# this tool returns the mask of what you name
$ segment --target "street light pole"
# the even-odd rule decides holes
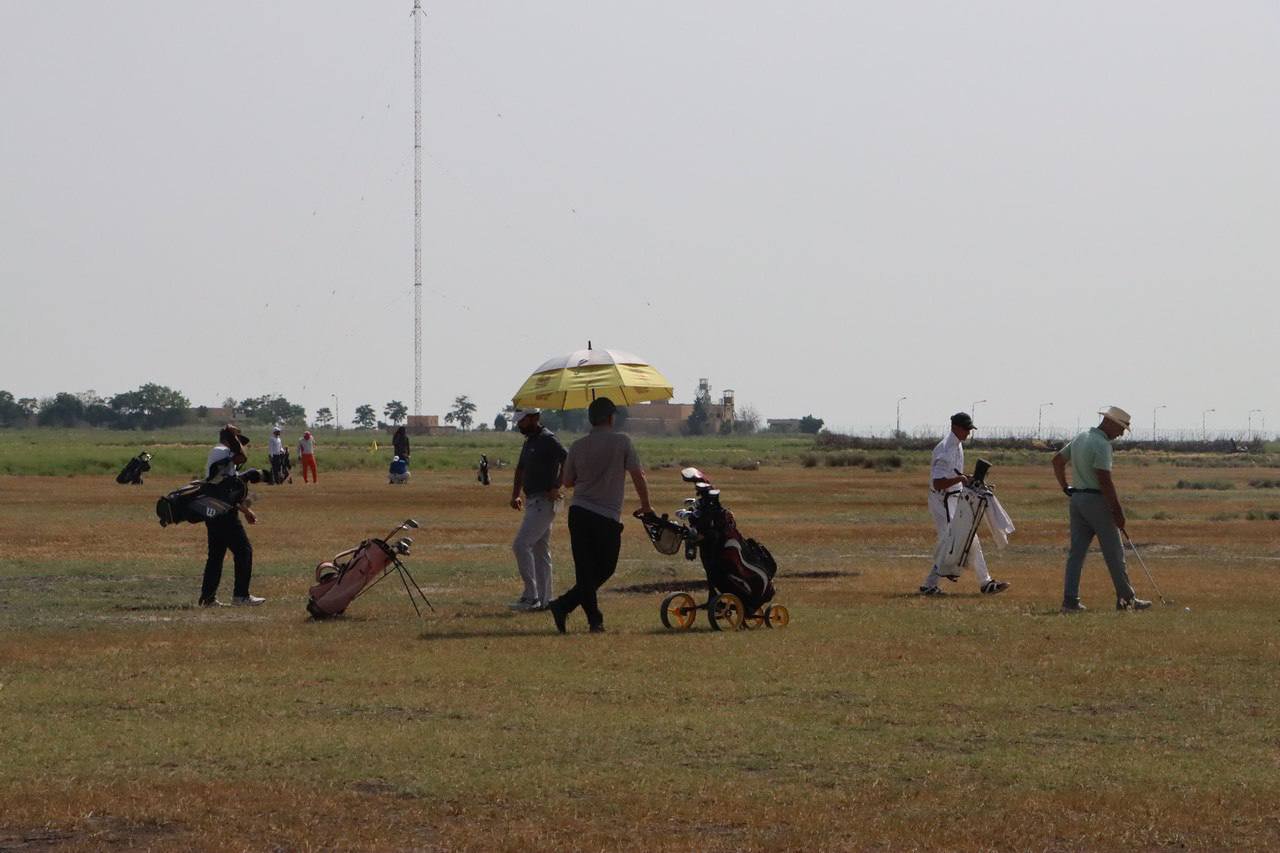
[[[983,400],[974,401],[971,406],[969,413],[971,418],[974,418],[976,414],[976,407],[981,403],[987,403],[987,400],[983,399]],[[976,423],[976,417],[975,420]]]
[[[1043,410],[1047,407],[1051,407],[1055,404],[1053,402],[1041,403],[1038,410],[1037,431],[1037,440],[1042,439],[1042,416]]]
[[[1153,443],[1158,441],[1158,435],[1156,427],[1156,414],[1159,410],[1168,407],[1164,404],[1156,406],[1153,410],[1152,427],[1152,439]]]
[[[1216,413],[1216,409],[1211,408],[1203,411],[1202,414],[1202,440],[1207,441],[1207,413]]]
[[[1252,415],[1255,413],[1260,413],[1264,410],[1258,409],[1251,409],[1248,414],[1248,428],[1247,430],[1248,440],[1252,441],[1254,437],[1252,425]]]
[[[340,411],[336,394],[331,395],[334,402],[334,426],[336,431],[340,431],[340,417],[339,413]]]
[[[896,418],[895,437],[901,436],[901,402],[909,399],[905,396],[898,398],[896,408]]]

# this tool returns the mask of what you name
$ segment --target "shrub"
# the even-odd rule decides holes
[[[1250,509],[1246,514],[1246,519],[1252,521],[1275,521],[1280,520],[1280,511],[1255,509]]]
[[[1263,489],[1280,488],[1280,480],[1262,479],[1249,480],[1249,486],[1253,488]]]
[[[1197,481],[1179,480],[1176,484],[1176,489],[1205,490],[1230,490],[1234,488],[1232,483],[1225,481]]]

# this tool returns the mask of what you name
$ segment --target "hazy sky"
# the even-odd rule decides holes
[[[1038,403],[1054,401],[1045,421],[1065,428],[1110,402],[1129,408],[1142,429],[1162,402],[1161,425],[1199,428],[1204,408],[1211,428],[1237,428],[1258,407],[1280,428],[1276,367],[1280,269],[1280,8],[1275,2],[675,2],[428,2],[424,30],[425,413],[441,413],[456,394],[471,394],[488,420],[544,358],[594,343],[646,355],[688,399],[701,375],[773,418],[815,413],[837,427],[889,427],[900,395],[905,427],[935,423],[979,398],[978,424],[1034,425]],[[110,394],[153,380],[183,389],[197,404],[278,391],[314,410],[339,398],[344,422],[359,402],[412,401],[412,2],[6,2],[0,7],[0,386],[22,396],[91,389]]]

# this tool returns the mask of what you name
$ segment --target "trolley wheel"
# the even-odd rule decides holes
[[[782,628],[788,626],[790,618],[788,609],[782,605],[772,605],[765,609],[764,618],[765,623],[770,627]]]
[[[743,621],[743,627],[750,629],[763,628],[766,624],[765,614],[763,610],[758,609],[745,615]]]
[[[721,593],[713,596],[707,604],[708,615],[712,628],[719,631],[727,630],[734,631],[741,629],[744,623],[745,609],[741,600],[737,595],[730,593]]]
[[[665,597],[661,605],[660,615],[663,625],[669,629],[683,631],[688,630],[693,626],[696,616],[697,606],[692,596],[683,592],[677,592]]]

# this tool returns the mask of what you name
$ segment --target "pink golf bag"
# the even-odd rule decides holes
[[[316,620],[339,616],[361,594],[392,573],[399,574],[416,612],[422,617],[414,593],[430,608],[430,603],[399,558],[408,555],[413,540],[404,536],[391,545],[387,542],[401,530],[420,526],[410,518],[383,539],[367,539],[355,548],[338,553],[330,560],[319,563],[315,570],[316,583],[309,591],[307,610]]]

